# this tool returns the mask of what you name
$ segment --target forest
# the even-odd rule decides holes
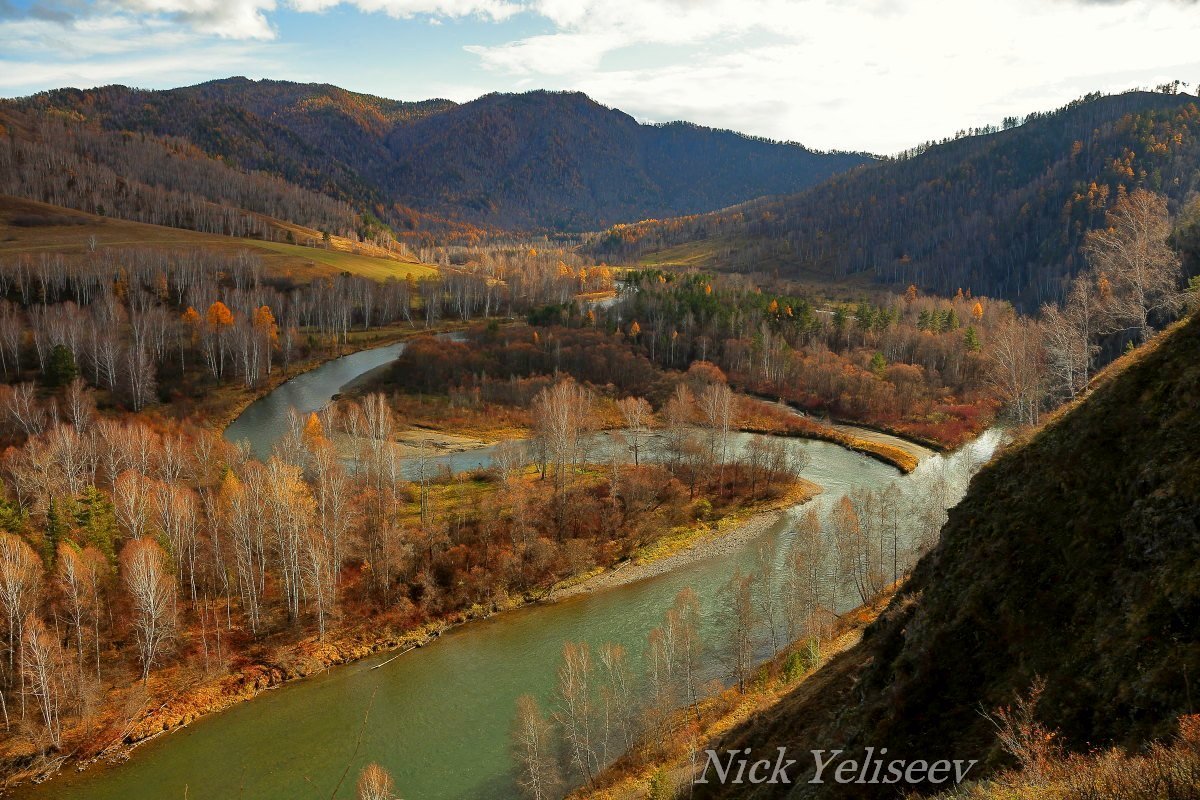
[[[1044,303],[1061,301],[1070,279],[1086,265],[1081,248],[1089,231],[1103,227],[1107,213],[1124,196],[1140,188],[1166,196],[1172,213],[1180,214],[1200,187],[1198,180],[1200,106],[1194,97],[1171,91],[1088,97],[1053,112],[1028,115],[1020,125],[935,143],[835,177],[815,188],[790,197],[761,199],[726,210],[689,217],[616,226],[596,237],[592,248],[598,256],[623,262],[648,256],[668,263],[674,254],[704,253],[702,265],[745,272],[840,281],[860,275],[896,288],[912,284],[934,294],[953,295],[959,288],[1011,301],[1030,314]]]
[[[576,93],[491,94],[460,106],[443,99],[406,103],[350,92],[331,86],[233,78],[158,93],[115,86],[88,90],[63,89],[0,103],[0,124],[11,151],[0,164],[24,168],[24,178],[0,189],[26,197],[143,220],[153,213],[166,224],[219,226],[183,200],[188,196],[284,218],[322,230],[378,241],[392,236],[414,245],[451,241],[470,244],[498,231],[551,232],[592,230],[625,220],[699,212],[769,194],[797,191],[869,159],[862,154],[826,153],[683,123],[652,127]],[[175,202],[164,206],[120,197],[125,193]],[[247,227],[242,212],[229,211],[238,230]],[[81,186],[70,181],[72,171],[86,178]]]

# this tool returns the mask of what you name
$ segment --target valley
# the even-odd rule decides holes
[[[1016,794],[1086,800],[1093,778],[1149,799],[1156,769],[1169,798],[1186,798],[1197,742],[1192,682],[1198,651],[1196,414],[1200,287],[1200,101],[1181,83],[1092,95],[886,155],[825,149],[627,112],[581,92],[531,89],[402,101],[324,83],[229,77],[169,88],[51,88],[0,103],[0,796],[23,798],[470,798],[893,797],[866,779],[806,784],[816,765],[799,766],[793,783],[700,781],[711,752],[882,752],[907,763],[977,763],[961,781],[905,780],[904,797],[994,798]],[[329,10],[330,27],[362,11]]]

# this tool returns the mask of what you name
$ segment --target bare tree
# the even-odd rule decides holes
[[[648,432],[648,425],[652,410],[649,403],[642,397],[627,397],[618,401],[617,405],[625,421],[626,431],[635,466],[639,464],[640,445],[642,440]]]
[[[565,643],[558,674],[557,705],[554,716],[562,733],[567,749],[567,754],[571,770],[589,787],[599,767],[594,730],[595,722],[595,711],[592,694],[593,669],[590,650],[586,643]]]
[[[41,728],[44,732],[45,740],[51,748],[58,749],[62,744],[62,709],[67,691],[65,676],[66,663],[58,640],[48,632],[44,624],[36,615],[31,613],[25,619],[22,641],[23,646],[22,669],[26,684],[37,702],[40,713]]]
[[[679,383],[676,387],[671,397],[664,406],[663,412],[665,419],[665,452],[672,468],[678,470],[692,451],[698,448],[690,427],[695,408],[695,401],[691,391],[685,384]]]
[[[97,649],[99,644],[96,628],[100,611],[99,577],[96,573],[99,565],[93,554],[86,556],[68,542],[59,543],[55,567],[55,580],[63,615],[66,619],[71,637],[75,644],[78,671],[82,675],[84,668],[86,645],[95,637]]]
[[[37,608],[42,578],[42,564],[32,547],[17,535],[0,531],[0,607],[4,614],[5,631],[7,635],[5,682],[5,687],[11,687],[13,677],[21,671],[18,656],[23,638],[25,621]],[[6,729],[9,725],[7,707],[3,705]],[[0,704],[3,704],[3,691],[0,691]],[[22,708],[25,696],[22,692]]]
[[[512,733],[512,744],[514,757],[517,763],[517,783],[524,795],[532,800],[548,800],[556,795],[556,790],[559,782],[553,754],[552,725],[543,715],[535,698],[530,695],[523,695],[517,699],[517,711]]]
[[[553,386],[543,390],[534,398],[533,409],[535,436],[544,445],[553,476],[556,494],[560,494],[565,487],[568,474],[574,471],[582,458],[582,445],[581,438],[593,425],[592,396],[590,391],[569,379],[560,381]]]
[[[35,386],[31,383],[23,383],[12,387],[11,391],[4,393],[5,405],[9,415],[27,437],[37,436],[46,428],[46,415],[44,410],[37,400]]]
[[[1018,423],[1036,424],[1039,417],[1044,379],[1044,354],[1042,348],[1042,335],[1034,321],[1013,315],[994,327],[989,338],[987,351],[991,367],[989,375],[991,383],[1007,404],[1010,412]]]
[[[728,385],[721,383],[712,383],[707,386],[699,398],[698,405],[708,434],[709,452],[711,460],[717,464],[724,464],[728,456],[729,438],[731,430],[733,413],[733,394]]]
[[[614,745],[613,754],[618,755],[632,747],[635,742],[635,688],[625,648],[617,644],[607,643],[601,647],[599,655],[601,690],[601,697],[604,713],[605,749],[605,762],[609,760],[608,747]]]
[[[668,611],[664,628],[670,641],[669,649],[672,655],[672,673],[676,682],[680,683],[687,703],[698,713],[699,691],[698,687],[702,653],[704,645],[700,631],[700,613],[699,598],[693,589],[686,587],[675,596],[672,607]]]
[[[361,771],[357,784],[357,800],[395,800],[396,796],[394,792],[395,788],[393,779],[390,774],[377,763],[370,763]]]
[[[133,605],[132,623],[141,661],[143,682],[147,681],[151,668],[161,657],[175,635],[175,603],[176,587],[166,554],[154,539],[145,537],[127,542],[121,553],[122,576]]]
[[[743,693],[747,690],[753,666],[755,629],[758,624],[754,601],[754,576],[742,574],[739,569],[723,588],[723,608],[724,624],[727,638],[725,656],[729,676]]]
[[[1179,287],[1182,277],[1180,256],[1169,245],[1171,226],[1166,197],[1139,188],[1119,201],[1107,216],[1107,228],[1090,232],[1085,241],[1084,250],[1092,266],[1104,280],[1111,282],[1111,295],[1108,299],[1110,331],[1135,330],[1144,343],[1153,332],[1152,322],[1156,316],[1175,314],[1184,306],[1186,295]]]

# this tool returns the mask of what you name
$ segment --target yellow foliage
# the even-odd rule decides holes
[[[233,314],[225,304],[218,300],[213,303],[209,308],[206,316],[208,324],[214,328],[227,327],[232,326],[234,322]]]

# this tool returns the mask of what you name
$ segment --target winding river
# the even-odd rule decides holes
[[[578,596],[552,604],[530,606],[452,630],[435,642],[372,670],[393,656],[385,655],[335,669],[269,693],[141,746],[128,763],[64,775],[19,796],[68,800],[135,800],[167,798],[294,800],[301,798],[353,798],[356,773],[368,762],[377,761],[392,773],[402,796],[414,800],[515,798],[510,772],[508,734],[517,696],[528,692],[547,700],[563,641],[616,642],[627,646],[635,673],[646,638],[680,589],[690,586],[700,594],[705,638],[715,640],[718,592],[735,570],[751,571],[760,545],[782,561],[792,534],[795,509],[758,540],[735,554],[697,561],[663,575],[626,586]],[[956,498],[966,485],[969,464],[988,459],[999,437],[990,432],[951,457],[927,457],[913,475],[901,476],[894,468],[828,443],[789,439],[789,445],[808,458],[802,475],[825,489],[818,503],[827,504],[857,486],[881,487],[896,480],[914,490],[932,475],[944,475]],[[249,438],[255,453],[265,453],[281,430],[288,405],[305,411],[318,409],[350,380],[396,356],[403,343],[341,358],[293,379],[246,410],[226,431],[231,439]],[[447,457],[451,469],[473,467],[488,459],[484,450]],[[348,775],[335,795],[334,788],[348,768]],[[855,604],[844,596],[842,606]]]

